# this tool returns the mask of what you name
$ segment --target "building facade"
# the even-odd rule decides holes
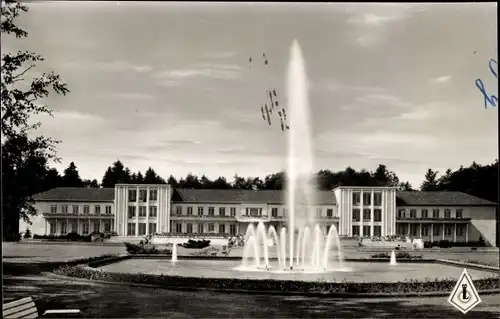
[[[248,224],[262,222],[273,226],[279,231],[281,227],[287,227],[288,214],[283,191],[267,190],[251,190],[175,189],[168,185],[119,184],[112,188],[58,188],[36,195],[34,205],[39,213],[29,225],[21,221],[20,230],[30,229],[33,234],[58,235],[73,232],[84,234],[95,232],[116,232],[118,236],[128,236],[135,237],[158,233],[211,234],[245,234]],[[498,245],[496,230],[496,203],[458,192],[401,192],[392,187],[339,187],[331,191],[318,191],[315,205],[305,212],[296,212],[295,217],[315,221],[326,233],[331,225],[335,225],[340,236],[354,237],[398,235],[421,238],[425,241],[448,240],[452,242],[468,242],[483,239],[490,246]]]

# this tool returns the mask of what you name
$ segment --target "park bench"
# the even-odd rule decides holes
[[[3,304],[3,318],[38,318],[40,317],[36,306],[32,297],[28,297],[6,303]],[[79,309],[59,309],[57,310],[48,310],[44,312],[41,318],[81,318],[83,317]]]

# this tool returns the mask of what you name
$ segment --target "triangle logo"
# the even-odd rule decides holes
[[[447,301],[464,314],[466,313],[478,305],[481,301],[478,293],[469,274],[465,268],[464,269],[460,277],[450,295]]]

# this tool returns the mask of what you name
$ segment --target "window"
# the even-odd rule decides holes
[[[152,201],[156,201],[158,196],[158,190],[156,189],[150,189],[149,194],[149,200]]]
[[[422,226],[422,236],[428,236],[429,234],[429,229],[427,225],[423,225],[425,226]]]
[[[452,227],[450,226],[446,226],[445,229],[445,236],[452,236]]]
[[[377,222],[381,222],[382,218],[382,210],[380,209],[374,209],[374,221]]]
[[[73,205],[72,208],[73,214],[78,214],[79,212],[79,206],[77,205]]]
[[[145,189],[140,189],[139,192],[139,198],[140,202],[146,202],[147,200],[147,190]]]
[[[363,209],[363,220],[371,220],[371,210],[369,209]]]
[[[411,236],[417,236],[418,234],[418,225],[410,225],[410,232]]]
[[[421,212],[421,217],[425,219],[429,218],[428,217],[428,210],[426,209],[422,209]]]
[[[136,224],[134,223],[128,223],[127,226],[127,235],[130,236],[135,236],[136,234]]]
[[[382,206],[382,193],[380,192],[376,192],[373,194],[374,200],[374,206]]]
[[[360,232],[360,226],[356,225],[355,225],[353,226],[352,227],[352,236],[359,236]]]
[[[176,209],[176,215],[178,216],[182,215],[182,208],[181,206],[177,206]]]
[[[90,207],[88,205],[84,205],[83,208],[83,214],[88,215],[90,210]]]
[[[371,236],[371,230],[370,228],[372,227],[368,226],[363,226],[363,237]]]
[[[438,236],[440,233],[440,226],[438,225],[434,225],[433,228],[433,234],[434,236]]]
[[[360,209],[353,209],[352,216],[353,221],[360,221]]]
[[[273,218],[277,218],[278,214],[278,208],[272,208],[271,210],[271,214]]]
[[[82,224],[83,228],[83,234],[85,235],[89,234],[89,223],[87,222],[85,222]]]
[[[94,228],[93,226],[94,233],[99,233],[100,231],[100,222],[94,222]]]
[[[287,210],[288,209],[284,208],[282,210],[283,215],[281,216],[286,217],[287,215]]]
[[[50,212],[53,213],[57,213],[57,205],[51,205],[50,208]]]
[[[262,215],[262,208],[246,208],[246,216],[259,217]]]
[[[156,232],[156,223],[149,223],[149,234],[155,234]]]
[[[204,208],[199,206],[197,210],[198,212],[198,216],[202,216],[204,212]],[[189,212],[189,209],[188,210]]]
[[[208,210],[208,215],[210,216],[214,216],[214,207],[209,207]]]
[[[215,227],[214,223],[209,223],[208,226],[208,230],[209,232],[213,232],[215,231]]]
[[[236,214],[236,208],[235,207],[231,207],[230,210],[231,217],[234,217]]]
[[[433,209],[433,218],[438,219],[439,217],[439,209]]]
[[[99,205],[95,205],[94,207],[94,211],[96,215],[100,215],[101,206]]]
[[[182,224],[180,223],[176,223],[176,233],[182,233]]]
[[[204,224],[198,224],[197,227],[198,225],[198,229],[197,233],[204,233]]]
[[[61,207],[62,209],[62,213],[67,214],[68,212],[68,205],[62,205]]]
[[[225,224],[220,224],[219,227],[219,233],[224,233],[226,232],[225,228]]]
[[[327,209],[327,217],[329,217],[329,218],[333,217],[333,209]]]
[[[78,225],[76,223],[72,223],[71,226],[71,231],[72,233],[76,233],[78,232],[77,227]]]
[[[128,198],[129,202],[136,202],[137,200],[137,190],[135,189],[129,189],[128,192]]]
[[[189,222],[186,226],[187,231],[185,231],[189,234],[193,233],[193,225],[190,223]]]
[[[451,218],[451,209],[444,209],[444,218],[448,219]]]
[[[150,206],[149,209],[149,217],[154,218],[158,217],[157,216],[157,207],[155,206]]]
[[[463,209],[456,209],[456,218],[463,218]]]
[[[104,231],[106,232],[110,232],[111,230],[111,223],[109,222],[105,222],[104,225]]]
[[[232,224],[230,226],[230,235],[232,236],[236,235],[236,225]]]
[[[134,218],[136,214],[136,207],[134,206],[128,206],[128,218],[131,219],[129,218]]]
[[[381,226],[374,226],[374,236],[381,236]]]
[[[405,217],[405,209],[399,209],[398,212],[398,218],[400,219],[404,219]]]
[[[417,210],[415,209],[410,209],[410,218],[416,218],[416,214]]]
[[[317,218],[318,217],[322,217],[322,209],[320,208],[319,207],[316,211]]]
[[[371,206],[371,192],[363,192],[363,205],[366,206]]]
[[[111,209],[112,209],[111,205],[107,205],[105,208],[106,215],[111,215],[112,213]]]
[[[147,210],[146,206],[139,206],[139,217],[146,217],[146,208]]]
[[[220,207],[219,210],[219,214],[220,216],[224,216],[226,215],[225,212],[225,207]]]
[[[139,223],[138,226],[139,233],[138,234],[139,236],[143,236],[146,235],[146,223]]]
[[[352,197],[353,201],[352,204],[355,205],[360,205],[360,192],[353,192]]]
[[[458,225],[456,230],[457,234],[457,236],[463,236],[465,232],[464,227],[463,225]]]
[[[187,207],[187,215],[191,216],[193,213],[193,207]]]
[[[61,235],[63,235],[67,234],[67,226],[66,221],[62,221],[61,226]]]

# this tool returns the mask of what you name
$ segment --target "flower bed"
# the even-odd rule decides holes
[[[422,259],[422,256],[420,255],[411,255],[410,253],[404,252],[397,252],[396,255],[396,259]],[[390,259],[390,254],[386,253],[379,253],[371,256],[371,258],[377,258]]]
[[[77,266],[65,266],[58,269],[54,273],[61,275],[92,280],[136,284],[144,284],[181,289],[200,289],[231,290],[263,292],[302,293],[319,293],[323,294],[334,293],[351,293],[356,294],[365,293],[378,294],[411,293],[448,292],[452,290],[456,283],[456,279],[417,281],[413,280],[391,283],[359,283],[343,281],[337,282],[329,282],[323,281],[311,282],[284,280],[251,280],[170,276],[162,275],[117,273],[105,272],[87,267]],[[474,285],[480,291],[496,289],[500,289],[500,282],[497,275],[493,277],[474,280]]]

